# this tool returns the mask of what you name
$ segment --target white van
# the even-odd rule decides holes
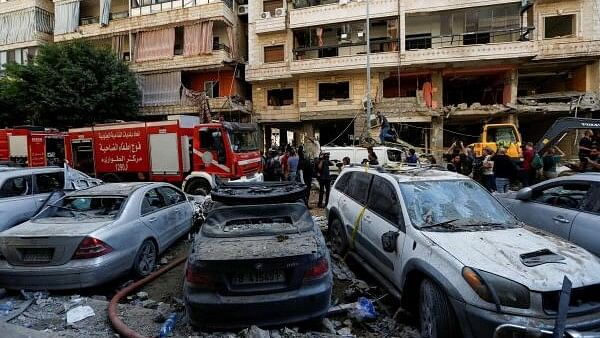
[[[368,158],[368,153],[366,148],[362,147],[345,147],[331,146],[329,147],[325,146],[321,148],[321,153],[330,153],[330,160],[335,163],[342,162],[343,157],[349,157],[351,163],[362,163],[363,160]],[[389,165],[400,164],[405,157],[402,151],[398,149],[384,146],[377,146],[372,148],[378,159],[379,165]]]

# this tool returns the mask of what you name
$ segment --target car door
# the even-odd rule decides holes
[[[401,211],[401,205],[396,188],[392,182],[383,177],[375,175],[372,182],[368,199],[367,206],[362,222],[361,231],[364,235],[364,243],[362,243],[366,250],[365,258],[381,273],[390,280],[393,281],[395,268],[399,268],[398,264],[402,264],[400,258],[405,237],[405,229]],[[397,236],[396,243],[396,249],[393,253],[385,251],[383,245],[383,237],[387,234],[394,234],[392,238]]]
[[[570,235],[569,240],[586,249],[596,255],[600,257],[600,183],[593,183],[589,192],[582,204],[582,212],[578,214],[574,221]]]
[[[364,216],[363,208],[366,206],[370,184],[372,177],[370,173],[356,171],[351,173],[343,194],[340,199],[341,206],[340,210],[344,218],[344,223],[349,234],[348,239],[352,248],[353,246],[360,255],[365,254],[364,239],[364,235],[360,229],[361,221]],[[356,228],[356,236],[353,235]]]
[[[27,220],[32,217],[37,209],[36,203],[34,199],[33,192],[32,176],[30,174],[6,179],[0,186],[0,232]]]
[[[159,188],[160,193],[162,194],[167,206],[167,216],[168,222],[174,226],[173,229],[171,240],[175,240],[180,236],[189,231],[192,223],[192,211],[187,202],[187,199],[183,193],[171,187],[164,186]]]
[[[36,210],[40,209],[44,206],[55,202],[63,196],[64,180],[64,175],[63,171],[59,171],[55,172],[39,173],[33,175],[34,179],[34,192],[35,196]]]
[[[174,227],[169,224],[168,220],[167,205],[161,193],[160,195],[158,188],[153,188],[146,192],[141,207],[141,211],[140,211],[142,222],[154,232],[157,237],[160,248],[163,248],[169,245],[171,237],[173,237]]]
[[[533,189],[532,196],[529,201],[524,201],[527,205],[520,205],[516,208],[519,218],[523,221],[528,224],[555,234],[565,239],[569,239],[573,223],[580,212],[581,205],[590,187],[590,183],[579,181],[558,181],[538,186]]]

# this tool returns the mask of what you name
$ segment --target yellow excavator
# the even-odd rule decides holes
[[[503,124],[488,124],[484,125],[480,142],[469,145],[474,151],[476,157],[480,157],[484,155],[484,150],[489,147],[495,152],[501,147],[506,149],[506,154],[514,160],[522,160],[522,151],[521,147],[522,143],[522,138],[515,124],[505,123]]]

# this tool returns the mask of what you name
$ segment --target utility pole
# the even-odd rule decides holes
[[[371,76],[370,53],[371,55],[370,48],[370,15],[369,0],[366,0],[366,45],[367,49],[366,54],[367,62],[366,67],[367,65],[367,87],[366,85],[367,90],[366,99],[367,103],[366,107],[367,129],[367,137],[370,138],[371,126]]]

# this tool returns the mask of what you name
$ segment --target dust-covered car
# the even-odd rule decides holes
[[[101,184],[101,181],[90,177],[67,166],[65,168],[55,167],[25,168],[6,167],[0,169],[0,232],[28,220],[46,205],[61,198],[65,192],[82,189]]]
[[[268,200],[268,191],[272,188],[274,193],[280,192],[284,183],[272,184],[267,182],[260,184],[250,184],[245,188],[224,186],[212,191],[216,206],[209,212],[201,231],[196,237],[187,262],[184,286],[184,299],[190,323],[195,326],[217,328],[232,328],[253,325],[277,325],[321,318],[329,309],[333,281],[330,266],[330,257],[322,234],[303,202],[286,203],[286,197],[280,196],[281,204],[241,205],[238,199],[235,206],[222,203],[231,195],[246,196],[245,200],[251,203]],[[255,191],[257,199],[248,198]],[[294,196],[296,189],[292,189],[289,196]]]
[[[143,277],[154,270],[158,255],[183,235],[189,232],[192,225],[192,205],[180,190],[167,183],[111,183],[72,193],[50,205],[29,221],[12,228],[0,234],[0,286],[11,289],[68,289],[88,287],[104,283],[129,272]]]
[[[459,174],[427,168],[415,168],[397,171],[349,167],[344,170],[332,189],[327,211],[333,251],[342,255],[347,253],[363,265],[389,289],[391,294],[401,298],[405,307],[419,314],[422,337],[492,337],[495,329],[502,324],[526,325],[541,329],[552,329],[556,320],[564,277],[569,277],[573,285],[566,323],[567,329],[586,330],[600,330],[600,259],[580,247],[547,233],[526,226],[519,221],[477,182]]]

